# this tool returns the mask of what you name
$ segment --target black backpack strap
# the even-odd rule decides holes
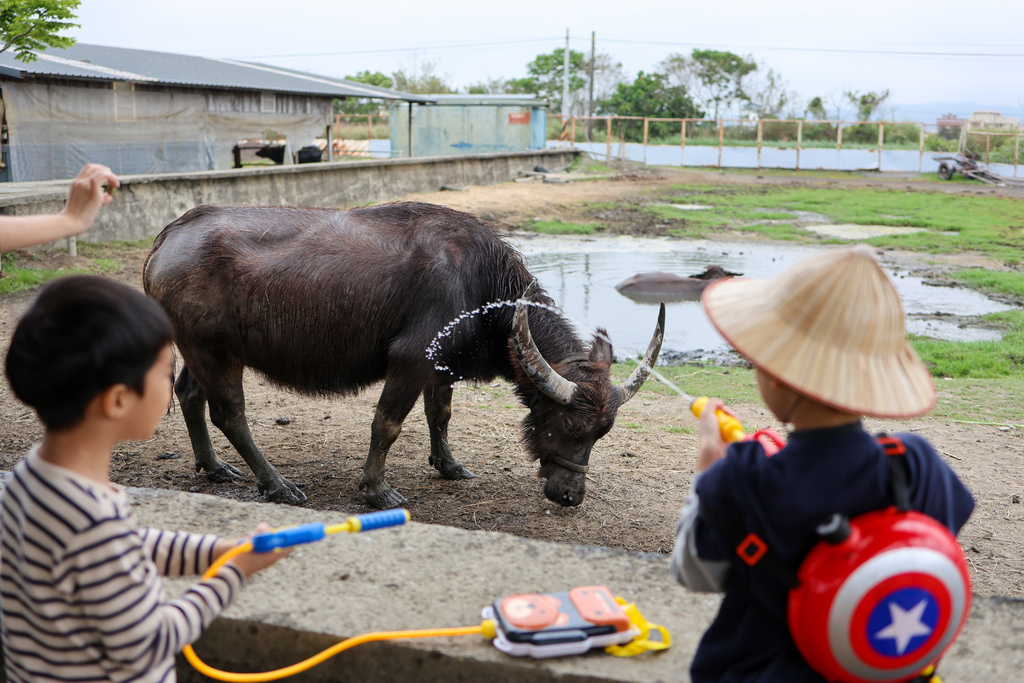
[[[752,532],[745,534],[730,521],[711,509],[704,501],[700,499],[699,508],[699,516],[711,526],[732,548],[741,561],[751,567],[758,567],[788,589],[796,588],[800,583],[794,571],[758,536]]]
[[[906,460],[906,448],[902,441],[897,437],[881,434],[876,437],[886,456],[886,461],[890,476],[890,492],[897,509],[901,512],[906,512],[910,510],[909,482],[909,470]]]

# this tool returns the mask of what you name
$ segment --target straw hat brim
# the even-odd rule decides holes
[[[824,263],[808,279],[818,278],[820,282],[807,282],[796,308],[792,305],[796,296],[777,291],[786,273],[771,279],[733,278],[716,281],[705,290],[702,299],[706,313],[717,330],[739,352],[766,373],[800,393],[829,406],[855,414],[894,418],[918,416],[935,405],[936,391],[930,373],[906,341],[902,306],[892,285],[884,280],[895,301],[895,312],[885,286],[875,283],[870,291],[828,291],[829,287],[841,290],[851,288]],[[872,259],[882,278],[888,278]],[[886,311],[884,315],[873,314],[879,309]]]

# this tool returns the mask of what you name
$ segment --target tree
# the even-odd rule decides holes
[[[437,61],[425,61],[419,69],[415,65],[410,73],[403,67],[392,74],[395,89],[405,92],[417,94],[452,94],[458,92],[449,84],[450,75],[446,74],[442,76],[434,72],[437,67]]]
[[[689,58],[677,53],[670,55],[658,65],[660,72],[665,74],[673,84],[686,87],[698,102],[713,110],[713,118],[719,118],[722,109],[727,109],[737,101],[746,102],[750,99],[744,87],[744,79],[758,68],[757,63],[749,56],[745,58],[727,51],[705,50],[694,49]]]
[[[886,90],[879,92],[870,91],[862,95],[857,91],[844,91],[844,95],[856,109],[859,121],[869,121],[891,94],[887,88]]]
[[[659,73],[645,73],[640,71],[633,83],[620,83],[612,96],[600,102],[601,111],[618,116],[634,116],[654,118],[701,118],[704,114],[698,109],[684,86],[669,85],[667,76]],[[656,137],[679,132],[679,123],[653,122],[649,131]]]
[[[820,96],[816,96],[810,100],[804,112],[809,115],[812,119],[823,120],[829,119],[823,98]]]
[[[488,78],[487,80],[469,84],[466,88],[466,93],[471,94],[507,94],[509,87],[509,80],[500,77],[498,78]]]
[[[3,43],[0,53],[12,48],[16,51],[16,59],[27,63],[35,60],[36,56],[33,51],[42,51],[50,47],[66,48],[75,44],[75,38],[58,35],[63,30],[81,26],[71,21],[77,17],[73,12],[80,5],[80,0],[4,0],[0,5],[0,39]]]
[[[380,115],[387,111],[391,103],[383,100],[364,98],[342,98],[334,100],[334,113],[345,114],[365,115],[369,114]],[[381,72],[372,72],[365,70],[354,75],[346,76],[347,80],[383,88],[393,88],[393,79]]]
[[[508,92],[532,94],[550,101],[553,111],[561,115],[569,115],[571,111],[571,101],[564,110],[562,100],[563,94],[564,48],[557,48],[550,53],[540,54],[527,65],[528,77],[508,81]],[[571,94],[583,89],[586,84],[585,73],[586,61],[582,52],[570,50],[569,57],[569,89]]]
[[[747,101],[744,105],[744,109],[751,113],[756,114],[759,119],[777,119],[782,118],[784,109],[795,97],[794,93],[786,89],[786,82],[773,70],[769,68],[760,79],[756,74],[751,76],[746,86]]]

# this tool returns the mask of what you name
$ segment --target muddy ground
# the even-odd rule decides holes
[[[504,381],[481,385],[461,383],[456,387],[450,433],[454,454],[478,477],[461,481],[442,480],[427,462],[429,442],[420,402],[410,415],[388,458],[387,479],[404,496],[414,520],[473,529],[497,530],[552,541],[610,546],[635,551],[670,552],[674,523],[690,486],[696,447],[695,422],[682,399],[645,389],[620,410],[616,426],[593,450],[586,501],[578,508],[564,509],[544,499],[541,482],[518,442],[519,423],[526,412]],[[1024,504],[1024,443],[1021,428],[965,424],[928,416],[908,421],[868,421],[870,429],[912,430],[928,438],[972,490],[978,502],[976,512],[961,534],[978,594],[1024,597]],[[359,513],[367,511],[357,486],[369,439],[369,430],[379,386],[355,398],[332,400],[312,399],[272,387],[250,373],[245,380],[249,420],[256,441],[282,474],[303,488],[310,507]],[[674,182],[786,183],[831,186],[846,184],[988,194],[994,190],[986,187],[864,178],[846,180],[735,176],[713,172],[631,169],[612,179],[566,183],[514,183],[407,197],[446,205],[480,214],[502,229],[514,229],[535,218],[585,222],[601,220],[618,232],[663,235],[667,223],[633,208],[653,200],[652,193]],[[123,444],[114,455],[113,480],[124,485],[187,490],[247,500],[259,500],[252,477],[232,484],[214,484],[196,471],[181,414],[175,411],[166,416],[156,435],[145,442]],[[10,469],[42,432],[32,413],[13,398],[5,383],[0,388],[0,469]],[[946,265],[1003,266],[969,254],[924,260],[891,251],[885,256],[939,275]],[[31,298],[31,292],[0,298],[0,347],[5,348],[14,325]],[[146,249],[130,249],[103,256],[119,261],[115,277],[138,288]],[[755,404],[732,405],[748,427],[774,426],[765,408]],[[219,456],[249,474],[245,464],[215,428],[214,444]],[[624,206],[598,218],[585,203],[614,201]],[[40,256],[49,265],[72,265],[66,255]],[[977,421],[986,422],[984,405],[977,405]],[[721,239],[735,237],[724,230]]]

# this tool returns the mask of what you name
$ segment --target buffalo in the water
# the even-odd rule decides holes
[[[656,271],[637,274],[617,284],[615,289],[629,298],[642,303],[655,303],[667,301],[699,300],[702,292],[712,281],[723,278],[738,276],[743,274],[730,272],[717,265],[710,265],[701,273],[685,277],[666,272]]]
[[[370,506],[385,508],[401,504],[403,499],[384,479],[386,456],[416,400],[422,395],[430,437],[429,462],[448,480],[474,477],[452,454],[447,436],[455,380],[487,381],[499,376],[508,379],[529,411],[523,422],[522,445],[539,463],[547,498],[566,506],[580,505],[585,495],[585,477],[593,444],[611,429],[619,407],[637,392],[656,361],[664,331],[664,307],[643,363],[621,385],[610,382],[612,347],[600,328],[590,344],[583,342],[527,269],[520,254],[484,222],[471,215],[424,203],[398,203],[345,211],[289,207],[196,207],[161,231],[144,265],[144,289],[165,307],[174,324],[176,343],[186,364],[174,384],[196,458],[196,468],[217,482],[238,478],[241,472],[215,457],[205,419],[207,404],[211,420],[237,449],[257,478],[258,490],[274,501],[298,504],[306,497],[269,464],[254,442],[247,423],[242,378],[244,367],[252,368],[272,382],[312,396],[350,395],[385,380],[370,431],[369,451],[360,485]]]

